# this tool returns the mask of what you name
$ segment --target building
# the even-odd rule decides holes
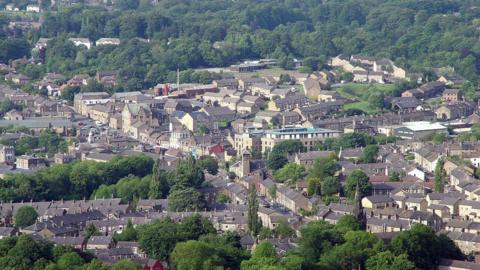
[[[437,119],[446,120],[450,120],[454,119],[465,118],[471,115],[472,115],[475,110],[476,107],[474,103],[468,102],[454,102],[456,103],[452,103],[444,105],[438,108],[435,112],[437,116]]]
[[[117,46],[120,45],[120,39],[116,38],[101,38],[96,41],[96,46],[111,45]]]
[[[76,94],[74,98],[74,107],[76,112],[86,116],[88,113],[89,106],[99,104],[105,104],[110,101],[109,96],[110,96],[108,93],[104,92],[92,92],[88,93],[84,93]]]
[[[90,49],[92,45],[91,41],[87,38],[69,38],[68,40],[72,42],[76,46],[83,46],[87,48],[88,49]]]
[[[407,122],[402,125],[398,127],[394,128],[393,132],[395,136],[398,136],[404,139],[420,139],[425,138],[432,135],[436,133],[443,133],[448,134],[448,131],[446,127],[438,123],[434,122],[433,123],[425,121],[419,121],[417,122]]]
[[[277,143],[286,140],[300,140],[309,151],[314,147],[315,143],[319,141],[323,141],[328,138],[334,138],[339,136],[342,132],[334,130],[319,128],[311,128],[295,127],[293,128],[285,128],[279,129],[265,130],[265,131],[261,140],[262,144],[262,152],[264,153],[271,150]]]
[[[13,164],[15,161],[15,150],[13,146],[1,145],[0,146],[0,163],[2,163]]]
[[[19,169],[29,170],[38,168],[45,167],[45,163],[44,160],[36,157],[28,156],[24,155],[16,158],[16,167]]]
[[[458,89],[445,89],[442,95],[442,101],[447,102],[457,102],[463,100],[463,93]]]

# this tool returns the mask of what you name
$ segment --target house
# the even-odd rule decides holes
[[[311,104],[307,104],[293,110],[298,113],[302,116],[302,120],[306,120],[308,121],[320,119],[326,117],[326,116],[337,112],[343,108],[344,102],[343,100],[337,100],[333,101],[321,102]]]
[[[15,160],[15,148],[12,146],[4,145],[0,145],[0,163],[2,163],[13,164]]]
[[[442,101],[447,102],[455,102],[462,101],[463,99],[463,93],[458,89],[445,89],[442,95]]]
[[[445,88],[445,84],[443,82],[435,81],[424,84],[418,88],[407,90],[402,93],[402,97],[411,97],[422,98],[422,99],[434,97],[443,92]]]
[[[143,267],[143,270],[166,270],[167,268],[160,260],[148,259],[148,260]]]
[[[352,124],[344,127],[344,133],[358,133],[375,134],[376,132],[374,127],[367,124],[361,123],[363,122],[357,123],[356,119],[354,119]]]
[[[468,117],[469,116],[473,113],[476,107],[474,103],[468,102],[454,102],[456,103],[452,103],[444,105],[438,108],[435,112],[437,116],[437,119],[445,120],[449,120]]]
[[[193,111],[195,112],[185,113],[181,119],[179,119],[179,122],[183,124],[189,131],[194,132],[198,132],[200,128],[212,128],[212,124],[211,119],[205,112],[199,111]]]
[[[16,158],[16,166],[18,169],[31,170],[33,169],[45,167],[45,162],[43,159],[31,156],[23,155]]]
[[[105,249],[109,249],[113,247],[114,245],[114,241],[112,236],[91,236],[88,240],[86,244],[86,249],[91,250]]]
[[[361,203],[363,208],[384,208],[394,206],[394,200],[390,197],[386,195],[372,195],[374,196],[369,196],[362,198]]]
[[[56,236],[49,238],[49,241],[53,242],[55,245],[66,246],[72,247],[79,250],[85,250],[86,246],[86,238],[83,236]]]
[[[118,72],[116,71],[97,71],[95,78],[97,81],[97,82],[101,83],[105,85],[114,86],[117,84],[117,80]]]
[[[101,38],[96,41],[96,46],[113,45],[117,46],[120,45],[120,39],[116,38]]]
[[[354,82],[365,83],[384,83],[384,73],[382,72],[369,71],[361,70],[354,70],[353,73],[353,80]]]
[[[388,102],[393,111],[404,113],[407,112],[411,112],[415,111],[420,104],[420,103],[417,98],[413,96],[408,96],[410,97],[395,97],[389,100],[387,100],[387,104]]]
[[[268,105],[268,109],[271,111],[281,111],[292,110],[306,105],[310,103],[308,99],[304,96],[299,94],[295,94],[293,95],[288,96],[285,98],[279,98],[269,102]]]
[[[439,159],[442,157],[443,153],[436,150],[431,147],[427,146],[417,150],[414,153],[414,159],[416,164],[417,164],[429,172],[433,172]]]
[[[26,7],[26,11],[29,12],[39,13],[41,10],[40,6],[36,5],[27,5]]]
[[[332,58],[331,57],[330,64],[333,67],[339,67],[343,69],[346,72],[352,73],[354,69],[354,67],[350,62],[350,58],[347,56],[342,54]]]
[[[235,112],[226,107],[216,107],[210,106],[212,107],[206,107],[199,110],[205,112],[207,116],[209,116],[212,121],[213,121],[213,125],[212,125],[214,129],[224,128],[228,127],[229,123],[235,119]]]
[[[322,88],[321,84],[319,80],[316,80],[310,77],[308,77],[302,84],[305,94],[305,95],[311,99],[316,100],[320,94],[322,89]],[[328,84],[328,81],[325,83]]]
[[[460,76],[456,74],[452,74],[454,75],[443,75],[439,77],[437,81],[444,83],[446,85],[451,86],[455,86],[462,85],[465,81],[465,79]]]
[[[9,73],[5,75],[5,79],[6,81],[10,81],[16,84],[21,85],[25,85],[29,83],[30,81],[30,79],[26,76],[22,74],[10,73]]]
[[[295,154],[294,161],[296,164],[304,166],[307,169],[311,168],[314,164],[317,159],[320,158],[329,157],[335,154],[335,152],[331,151],[307,151],[309,152],[297,153]]]
[[[69,38],[68,40],[72,42],[73,42],[74,45],[78,47],[79,46],[83,46],[87,48],[88,49],[90,49],[92,45],[91,41],[87,38]]]

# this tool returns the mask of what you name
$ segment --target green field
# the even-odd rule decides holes
[[[379,108],[372,107],[368,102],[368,98],[371,94],[381,92],[385,95],[391,94],[395,87],[393,84],[382,84],[376,83],[372,84],[350,83],[346,83],[348,84],[337,85],[333,87],[342,97],[352,100],[357,101],[345,105],[343,109],[359,109],[369,114],[379,112]]]

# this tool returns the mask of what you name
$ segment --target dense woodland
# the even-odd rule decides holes
[[[17,35],[18,39],[5,39],[0,42],[0,61],[7,62],[12,59],[30,54],[30,49],[40,36],[53,38],[45,55],[46,65],[31,67],[30,73],[53,71],[69,74],[82,73],[93,73],[97,70],[120,70],[120,74],[129,76],[122,83],[123,88],[143,88],[174,78],[174,70],[202,67],[225,66],[243,59],[265,57],[278,58],[282,67],[291,69],[294,57],[303,59],[307,69],[319,69],[328,57],[342,53],[347,54],[360,53],[371,56],[387,57],[414,72],[423,72],[433,67],[452,66],[462,75],[472,81],[477,82],[480,55],[479,30],[480,1],[448,0],[401,0],[389,1],[377,0],[345,1],[340,0],[319,2],[314,0],[298,1],[291,0],[239,1],[215,0],[204,1],[182,0],[170,1],[162,0],[155,6],[144,0],[118,0],[112,12],[98,7],[73,6],[60,8],[45,15],[44,22],[39,30]],[[67,37],[88,37],[93,41],[103,37],[119,37],[124,42],[119,46],[101,46],[87,51],[65,41]],[[9,19],[1,19],[0,23],[4,29]],[[150,39],[150,43],[139,41],[135,37]],[[212,45],[218,41],[222,42],[217,50]],[[5,30],[0,35],[6,36]]]

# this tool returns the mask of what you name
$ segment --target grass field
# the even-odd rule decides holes
[[[332,88],[335,90],[343,97],[352,100],[357,101],[355,102],[346,104],[343,109],[358,109],[370,114],[379,112],[379,108],[375,108],[368,103],[368,98],[371,94],[381,92],[385,95],[389,94],[393,91],[395,86],[391,84],[381,84],[377,83],[373,84],[349,83],[346,84],[336,85]]]

